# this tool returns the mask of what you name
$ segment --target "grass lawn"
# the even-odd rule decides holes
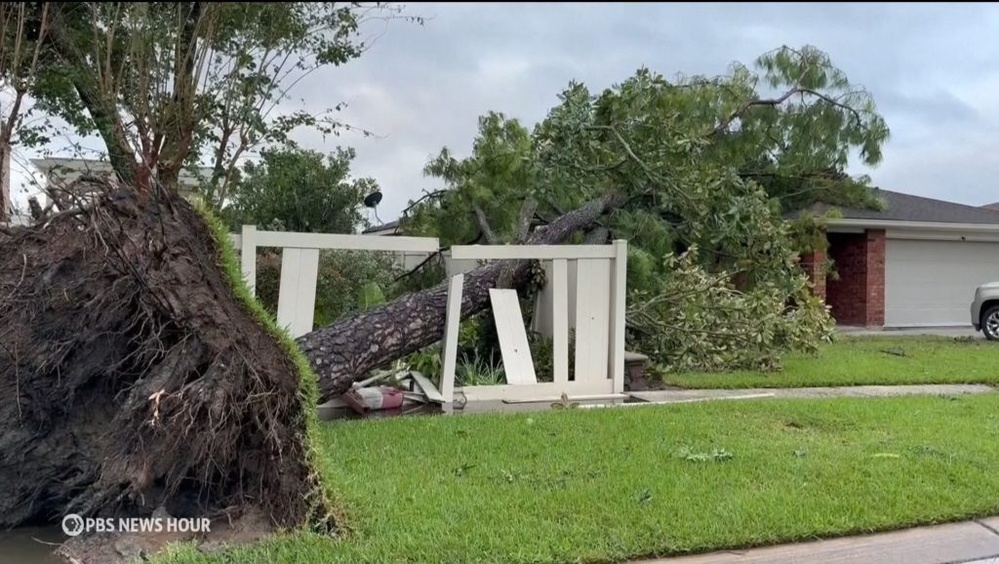
[[[329,483],[348,512],[352,533],[340,542],[301,532],[221,554],[201,555],[184,545],[154,558],[158,564],[245,563],[249,564],[446,562],[459,563],[618,562],[630,558],[755,545],[881,530],[999,513],[999,393],[956,397],[904,397],[871,399],[759,400],[532,413],[398,418],[321,425]]]
[[[817,356],[800,354],[790,355],[785,358],[783,370],[773,373],[745,371],[721,373],[689,373],[664,375],[666,384],[688,388],[773,388],[825,386],[929,384],[999,384],[999,344],[977,339],[970,341],[960,341],[953,338],[925,336],[875,337],[846,336],[829,345],[825,345]]]

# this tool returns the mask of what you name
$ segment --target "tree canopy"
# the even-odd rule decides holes
[[[450,244],[511,241],[523,231],[524,222],[541,224],[601,194],[616,193],[627,199],[590,238],[605,241],[608,235],[629,240],[630,325],[632,342],[673,368],[773,365],[776,350],[811,347],[830,334],[830,318],[820,301],[814,298],[796,260],[818,225],[814,220],[786,221],[783,215],[815,201],[862,207],[879,207],[867,177],[851,177],[844,172],[853,154],[872,167],[880,162],[889,130],[869,93],[851,84],[825,53],[809,45],[797,50],[785,46],[758,57],[755,72],[736,62],[725,76],[667,78],[643,68],[621,83],[596,94],[580,83],[572,83],[560,94],[560,102],[533,131],[497,112],[483,117],[471,156],[458,160],[446,149],[427,166],[426,173],[444,182],[445,188],[412,203],[402,223],[408,233],[437,235]]]
[[[22,33],[17,36],[40,46],[39,63],[26,83],[39,111],[62,119],[78,136],[99,135],[106,146],[109,159],[119,178],[143,191],[154,185],[174,189],[181,169],[196,170],[203,159],[211,162],[211,177],[203,179],[206,197],[218,209],[227,201],[228,191],[242,159],[261,147],[290,145],[289,134],[298,127],[311,127],[330,135],[345,125],[334,118],[342,103],[317,112],[295,107],[291,89],[305,76],[320,67],[341,65],[360,56],[367,46],[360,32],[361,23],[374,18],[404,18],[400,7],[382,3],[207,3],[203,2],[85,3],[18,3],[28,15],[29,24],[45,21],[40,33]],[[34,135],[33,144],[45,144],[61,129],[51,122],[47,135]]]
[[[325,155],[316,151],[297,149],[263,151],[259,162],[246,162],[237,181],[230,188],[230,202],[224,212],[234,230],[243,224],[257,225],[267,229],[301,232],[332,233],[353,233],[365,225],[361,210],[365,196],[377,190],[377,183],[372,178],[350,178],[350,165],[355,156],[353,149],[337,148],[335,154]]]

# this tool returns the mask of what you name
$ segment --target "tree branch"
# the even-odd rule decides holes
[[[516,244],[521,244],[526,241],[529,234],[529,230],[531,225],[531,220],[534,215],[537,208],[537,201],[532,195],[528,195],[524,201],[518,216],[517,225],[517,229],[514,242]]]
[[[135,181],[137,163],[134,156],[134,151],[126,136],[124,127],[115,108],[102,97],[99,87],[93,84],[94,77],[85,75],[80,72],[74,72],[71,81],[81,101],[89,112],[93,121],[107,148],[111,166],[124,184],[134,186],[140,191],[149,190],[148,178],[145,185],[138,185]],[[50,33],[47,37],[55,53],[66,62],[80,70],[91,68],[83,54],[71,39],[62,9],[88,9],[90,22],[94,20],[96,16],[85,2],[81,4],[54,4],[51,13]]]
[[[748,101],[743,104],[712,130],[709,136],[716,136],[727,130],[735,120],[741,118],[752,108],[761,106],[774,107],[782,104],[796,94],[809,94],[831,105],[847,111],[851,113],[858,123],[862,122],[862,118],[859,112],[855,109],[815,90],[805,88],[795,87],[776,98],[770,99],[756,99]]]
[[[478,204],[473,204],[473,208],[476,219],[479,226],[487,240],[488,244],[494,245],[499,244],[499,240],[491,228],[484,212]]]

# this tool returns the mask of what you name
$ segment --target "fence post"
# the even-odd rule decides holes
[[[256,262],[256,225],[242,225],[241,238],[241,269],[245,282],[248,287],[251,294],[255,296]]]
[[[627,284],[627,240],[613,240],[614,255],[611,278],[611,300],[610,355],[610,375],[613,380],[613,393],[624,393],[625,345],[626,296]]]
[[[454,385],[456,373],[456,361],[463,289],[464,274],[460,273],[450,277],[445,320],[445,332],[442,353],[441,393],[444,398],[445,405],[450,405],[454,399]]]
[[[552,318],[553,358],[553,381],[560,384],[567,384],[569,380],[568,364],[569,360],[569,309],[568,268],[566,259],[553,259],[551,270],[550,292],[552,299],[552,305],[551,310]]]

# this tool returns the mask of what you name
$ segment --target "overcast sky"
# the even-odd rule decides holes
[[[324,141],[317,135],[298,135],[309,148],[331,150],[339,143],[356,147],[355,175],[375,177],[385,195],[378,214],[383,222],[394,219],[409,199],[438,186],[421,172],[428,159],[446,145],[459,155],[468,155],[480,115],[494,109],[533,126],[557,102],[556,95],[572,80],[583,81],[594,92],[626,79],[641,65],[665,74],[722,74],[733,60],[750,64],[760,54],[783,44],[798,47],[808,43],[826,51],[853,82],[868,88],[893,132],[882,164],[872,171],[854,166],[852,173],[869,173],[881,188],[975,205],[999,201],[999,8],[989,4],[625,4],[539,4],[411,4],[405,11],[429,18],[424,27],[399,21],[366,32],[383,33],[363,57],[344,66],[316,72],[298,85],[294,94],[318,108],[344,101],[349,104],[341,118],[378,134],[375,139],[349,134]]]

